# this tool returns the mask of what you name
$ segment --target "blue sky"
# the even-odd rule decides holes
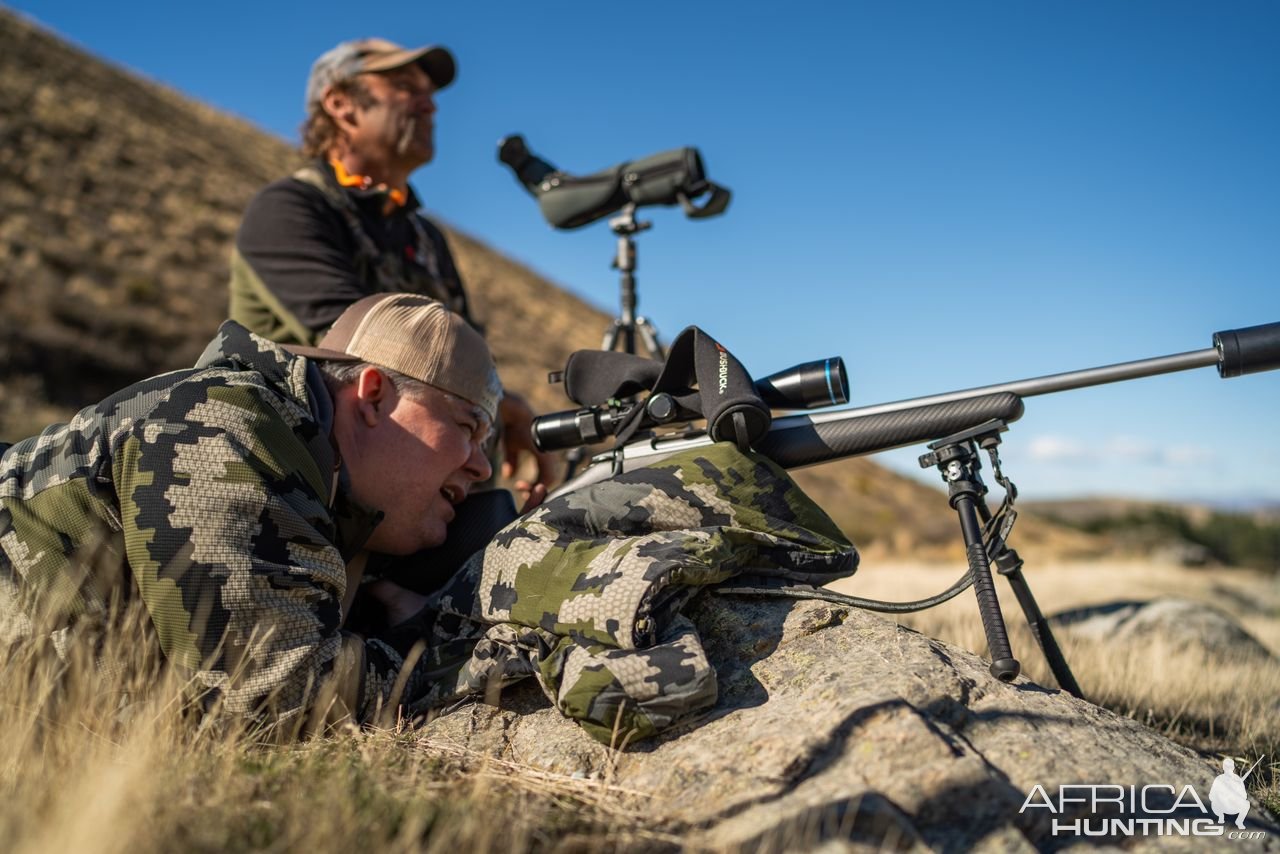
[[[725,216],[693,222],[674,209],[649,210],[654,228],[638,237],[640,308],[669,340],[688,323],[708,329],[759,375],[812,358],[842,354],[849,366],[854,404],[870,404],[1207,347],[1213,331],[1280,320],[1280,5],[1273,2],[1014,2],[812,3],[378,3],[93,3],[74,1],[11,4],[88,50],[294,140],[307,71],[315,56],[343,39],[379,34],[405,44],[444,43],[459,57],[459,80],[437,98],[438,158],[413,178],[428,209],[612,313],[618,305],[613,236],[603,222],[572,232],[554,232],[494,155],[499,137],[523,132],[534,150],[568,171],[585,172],[674,147],[698,146],[711,178],[735,191]],[[1005,440],[1005,467],[1028,499],[1100,493],[1158,498],[1280,501],[1279,372],[1223,381],[1210,369],[1027,400],[1027,413]],[[880,462],[915,473],[915,450],[880,455]]]

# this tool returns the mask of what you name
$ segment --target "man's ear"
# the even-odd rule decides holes
[[[355,127],[357,123],[357,106],[350,93],[340,87],[331,87],[325,94],[322,100],[322,107],[340,129],[346,130]]]
[[[376,368],[370,366],[362,369],[355,384],[355,394],[357,411],[361,420],[366,426],[373,427],[390,412],[393,404],[394,388],[386,375]]]

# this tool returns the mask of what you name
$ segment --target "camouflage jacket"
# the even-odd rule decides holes
[[[439,616],[437,626],[422,629],[439,641],[457,642],[464,632],[460,620],[474,626],[473,650],[449,679],[441,679],[419,706],[442,705],[470,695],[492,695],[506,683],[533,674],[555,706],[604,743],[648,737],[705,711],[716,699],[716,676],[704,653],[696,628],[680,611],[696,591],[744,574],[820,585],[855,572],[858,554],[827,515],[775,464],[762,456],[742,454],[731,444],[719,443],[559,496],[506,528],[430,600]]]
[[[60,652],[77,637],[102,629],[121,601],[142,601],[166,661],[190,672],[203,700],[264,725],[299,726],[323,695],[323,714],[367,720],[388,697],[403,662],[401,653],[382,641],[364,639],[341,631],[347,560],[359,551],[380,517],[346,499],[345,476],[329,438],[333,405],[316,366],[228,321],[194,367],[138,383],[13,447],[0,456],[0,642],[49,635]],[[423,690],[417,674],[406,674],[405,697]]]

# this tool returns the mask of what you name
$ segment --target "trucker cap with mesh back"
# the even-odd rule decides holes
[[[502,389],[491,353],[483,337],[464,320],[437,301],[421,295],[397,293],[372,295],[355,302],[345,310],[316,347],[287,346],[290,352],[312,359],[348,362],[360,361],[387,368],[465,399],[481,407],[495,421]]]
[[[437,90],[444,89],[454,80],[456,73],[456,62],[450,51],[438,45],[409,49],[384,39],[367,38],[341,43],[318,58],[311,69],[306,91],[306,110],[310,110],[321,102],[329,88],[337,83],[352,79],[362,73],[390,71],[413,63],[419,64],[427,74]]]

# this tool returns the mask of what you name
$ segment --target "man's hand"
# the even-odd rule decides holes
[[[556,459],[553,455],[538,451],[533,444],[532,429],[533,413],[528,403],[518,395],[508,392],[502,398],[499,408],[499,418],[503,426],[504,460],[502,464],[502,476],[508,478],[514,477],[522,454],[531,454],[536,463],[537,471],[534,481],[516,480],[515,487],[526,501],[521,513],[527,512],[538,506],[546,496],[547,489],[556,479],[555,467]]]
[[[362,591],[383,607],[387,626],[396,626],[420,612],[425,605],[427,597],[409,590],[391,581],[384,579],[377,579],[363,586]]]

